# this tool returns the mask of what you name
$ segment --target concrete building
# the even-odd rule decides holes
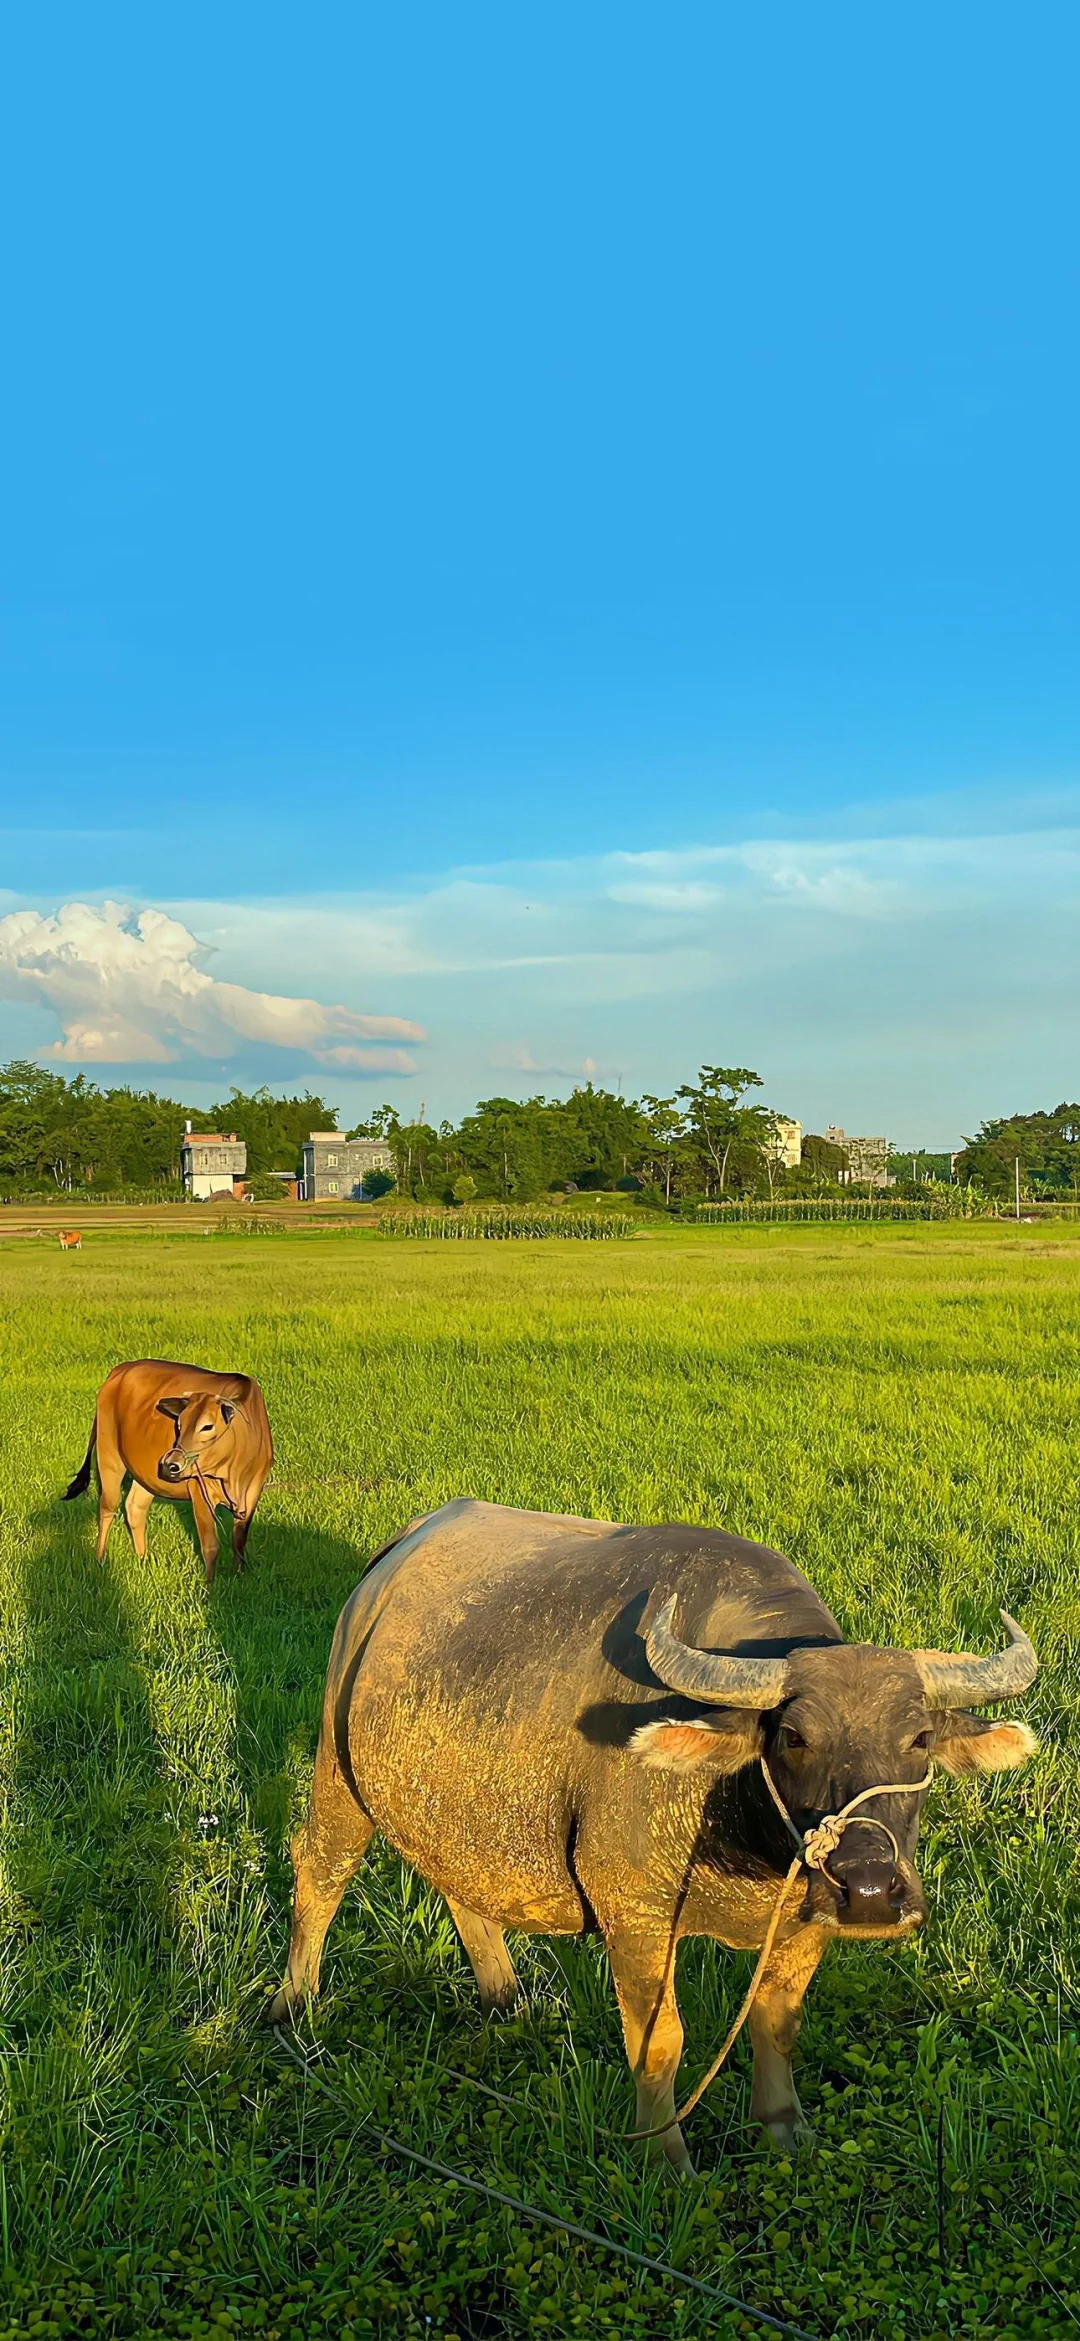
[[[825,1131],[826,1141],[844,1150],[848,1166],[839,1173],[840,1184],[868,1184],[878,1187],[886,1187],[894,1183],[889,1171],[889,1142],[885,1136],[855,1136],[847,1134],[842,1127],[830,1126]]]
[[[785,1169],[799,1167],[802,1157],[802,1124],[787,1117],[776,1116],[775,1123],[774,1159],[779,1168]]]
[[[337,1132],[311,1133],[303,1148],[302,1200],[359,1200],[363,1198],[365,1177],[375,1169],[394,1175],[395,1165],[391,1149],[384,1141],[364,1138],[347,1139]]]
[[[205,1199],[220,1193],[243,1196],[246,1167],[246,1144],[234,1134],[192,1133],[189,1126],[181,1144],[181,1174],[186,1196],[190,1199]]]

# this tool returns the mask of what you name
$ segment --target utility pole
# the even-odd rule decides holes
[[[1014,1158],[1015,1195],[1015,1217],[1018,1222],[1020,1218],[1020,1159],[1018,1155]]]

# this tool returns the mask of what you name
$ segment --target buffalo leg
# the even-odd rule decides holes
[[[763,2124],[776,2144],[787,2150],[810,2141],[812,2135],[795,2090],[790,2059],[802,2019],[804,1996],[826,1946],[825,1930],[805,1925],[798,1933],[774,1950],[767,1965],[749,2018],[754,2054],[754,2067],[751,2109],[753,2117]]]
[[[675,2082],[683,2045],[683,2030],[676,2001],[674,1982],[674,1946],[666,1938],[631,1936],[617,1932],[608,1937],[608,1953],[621,2014],[627,2056],[636,2084],[636,2127],[643,2131],[663,2130],[649,2141],[649,2152],[665,2157],[679,2176],[693,2175],[693,2165],[680,2129],[675,2122]]]
[[[363,1860],[375,1826],[347,1788],[336,1760],[320,1741],[307,1820],[291,1847],[295,1883],[289,1957],[285,1976],[268,2012],[270,2023],[280,2023],[293,2016],[307,1998],[317,1996],[323,1944],[345,1890]]]
[[[235,1571],[238,1573],[244,1569],[246,1545],[250,1526],[250,1514],[234,1515],[232,1527],[232,1551]]]
[[[218,1535],[216,1511],[198,1486],[192,1485],[190,1493],[193,1512],[208,1585],[214,1578],[218,1556]]]
[[[519,1998],[520,1986],[500,1927],[447,1896],[448,1905],[475,1977],[484,2014],[513,2008]]]
[[[132,1539],[136,1556],[141,1559],[145,1558],[147,1546],[146,1533],[148,1515],[153,1501],[152,1492],[142,1487],[140,1483],[133,1481],[129,1489],[125,1505],[125,1515]]]

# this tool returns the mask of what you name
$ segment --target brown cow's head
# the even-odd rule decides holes
[[[156,1410],[174,1421],[175,1429],[174,1442],[158,1463],[158,1474],[164,1481],[175,1483],[195,1478],[200,1470],[205,1476],[219,1478],[226,1472],[235,1451],[236,1419],[244,1420],[236,1402],[202,1394],[159,1399]]]
[[[1022,1764],[1038,1746],[1024,1723],[990,1721],[965,1711],[959,1702],[990,1703],[1018,1695],[1034,1680],[1038,1662],[1026,1634],[1004,1614],[1011,1646],[991,1659],[840,1644],[800,1648],[781,1658],[727,1657],[691,1648],[678,1639],[672,1627],[675,1599],[664,1604],[646,1635],[652,1670],[668,1687],[709,1706],[709,1712],[685,1721],[656,1721],[638,1730],[631,1745],[649,1768],[731,1774],[762,1758],[795,1826],[803,1834],[868,1788],[901,1783],[901,1793],[873,1798],[850,1820],[824,1871],[808,1871],[807,1919],[864,1936],[894,1935],[921,1925],[927,1913],[914,1862],[923,1803],[918,1789],[932,1763],[954,1772],[998,1770]]]

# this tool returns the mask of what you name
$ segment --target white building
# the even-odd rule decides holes
[[[303,1148],[303,1169],[300,1200],[359,1200],[363,1198],[365,1176],[376,1169],[394,1175],[395,1163],[391,1149],[384,1141],[365,1138],[346,1139],[338,1132],[311,1133]]]
[[[246,1143],[234,1134],[192,1133],[189,1126],[181,1144],[181,1174],[186,1196],[190,1199],[206,1199],[220,1192],[241,1196],[244,1190],[246,1166]]]
[[[799,1121],[776,1115],[774,1122],[773,1160],[780,1169],[796,1168],[800,1165],[802,1156],[802,1126]]]

